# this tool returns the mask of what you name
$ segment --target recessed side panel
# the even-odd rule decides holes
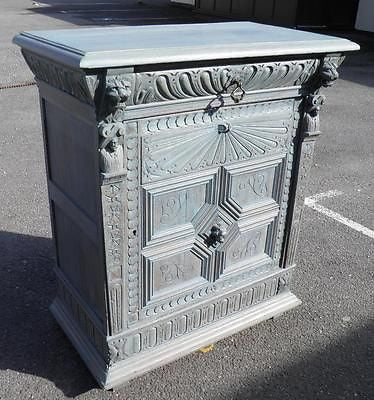
[[[87,305],[95,312],[97,316],[103,320],[106,315],[106,307],[103,286],[103,282],[105,282],[104,269],[100,262],[98,247],[87,237],[74,220],[55,204],[53,204],[55,224],[56,245],[58,264],[58,269],[61,270],[64,276],[75,289]]]
[[[48,152],[47,157],[49,174],[49,178],[54,184],[61,191],[94,222],[97,223],[98,217],[97,172],[98,168],[97,161],[97,152],[96,125],[87,123],[85,120],[79,118],[75,115],[64,110],[50,101],[44,100],[45,114],[45,131],[47,150]]]

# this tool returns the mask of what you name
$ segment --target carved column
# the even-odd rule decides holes
[[[320,120],[319,116],[320,108],[325,102],[325,96],[319,94],[320,86],[329,87],[337,80],[339,76],[337,68],[343,60],[343,57],[327,58],[321,65],[314,93],[305,97],[303,115],[301,123],[300,133],[297,137],[297,150],[295,164],[298,170],[294,170],[291,193],[296,193],[295,197],[290,200],[289,207],[289,219],[287,224],[285,241],[283,248],[283,267],[288,267],[294,264],[300,226],[303,209],[309,174],[312,165],[315,142],[320,133]]]
[[[105,79],[105,86],[98,107],[98,131],[100,136],[99,147],[100,167],[102,180],[101,193],[102,201],[105,255],[107,278],[107,293],[109,313],[108,323],[111,336],[124,330],[124,273],[123,269],[124,261],[124,195],[124,183],[123,177],[125,173],[124,162],[124,142],[125,128],[124,121],[125,103],[130,95],[130,83],[115,77],[110,77]]]

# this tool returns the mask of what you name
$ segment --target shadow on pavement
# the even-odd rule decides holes
[[[98,386],[93,379],[76,352],[55,321],[49,311],[49,306],[53,299],[56,289],[55,279],[53,271],[54,262],[54,247],[51,239],[6,232],[0,232],[0,258],[1,262],[0,273],[1,288],[0,295],[0,320],[2,326],[0,340],[0,370],[8,369],[41,377],[53,382],[67,396],[72,397]]]
[[[56,289],[54,275],[52,270],[54,263],[54,251],[51,239],[4,232],[0,232],[0,258],[2,262],[0,273],[2,288],[0,295],[0,320],[3,326],[0,339],[1,354],[0,361],[0,369],[4,370],[8,369],[44,378],[52,382],[68,397],[73,397],[98,387],[96,383],[48,310]],[[333,343],[329,348],[319,349],[313,354],[306,355],[302,361],[288,366],[280,373],[262,375],[249,383],[245,382],[245,378],[250,372],[251,366],[249,361],[246,373],[242,376],[240,384],[226,387],[221,399],[249,400],[284,399],[298,400],[303,399],[333,400],[346,399],[371,400],[374,398],[373,365],[373,351],[374,323],[370,323],[356,330],[351,330],[350,334]],[[190,384],[187,389],[191,392],[188,396],[192,399],[197,397],[195,385]],[[180,384],[173,376],[172,382],[165,382],[177,391]],[[153,389],[162,394],[164,382]],[[231,368],[235,368],[235,362],[230,362]],[[175,364],[165,368],[176,369]],[[227,359],[222,359],[223,364],[228,363]],[[126,394],[126,387],[120,390]],[[185,392],[187,387],[180,388]]]
[[[305,399],[328,400],[354,400],[374,400],[374,344],[373,340],[374,334],[374,321],[369,321],[367,325],[351,331],[349,335],[342,338],[326,349],[319,349],[314,353],[301,362],[289,365],[281,372],[274,373],[258,381],[240,389],[234,397],[228,397],[237,400],[274,400],[279,399],[298,400]]]

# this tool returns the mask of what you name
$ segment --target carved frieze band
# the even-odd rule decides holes
[[[108,341],[109,355],[110,361],[113,363],[127,359],[138,354],[172,341],[178,337],[188,334],[223,319],[241,312],[284,291],[289,283],[291,276],[291,270],[280,270],[279,274],[265,280],[261,281],[254,285],[236,291],[230,294],[220,298],[209,304],[201,305],[187,312],[174,316],[170,319],[143,329],[128,336],[113,339]]]
[[[142,123],[142,133],[146,135],[155,135],[176,129],[182,128],[197,127],[209,124],[221,123],[225,121],[241,120],[244,119],[256,120],[260,118],[266,121],[270,119],[292,119],[292,108],[294,100],[289,100],[285,100],[259,103],[250,105],[221,108],[214,113],[210,113],[204,110],[190,113],[184,113],[148,119]]]
[[[135,74],[134,90],[133,95],[129,100],[128,104],[135,105],[166,101],[177,100],[207,96],[229,94],[233,92],[239,85],[243,91],[247,92],[257,90],[286,87],[305,84],[317,70],[319,65],[319,60],[312,59],[305,60],[274,62],[201,68],[139,73]]]
[[[131,83],[132,94],[126,101],[126,105],[135,105],[208,96],[218,96],[234,92],[239,87],[245,92],[273,88],[279,88],[307,84],[313,81],[316,72],[319,71],[319,86],[329,86],[338,78],[337,69],[345,58],[340,56],[325,57],[322,64],[319,59],[313,59],[224,66],[138,73],[134,74],[124,74],[116,78]],[[93,105],[96,101],[97,92],[102,90],[100,82],[103,78],[96,75],[88,75],[83,71],[72,69],[28,51],[23,50],[24,57],[37,79],[41,80],[73,96],[82,102]]]
[[[93,105],[94,103],[94,97],[98,84],[97,75],[86,75],[82,70],[74,70],[49,60],[36,55],[30,52],[23,50],[23,54],[26,61],[36,78],[71,95],[81,101],[88,104]]]
[[[106,184],[101,187],[102,193],[102,204],[104,232],[105,253],[106,263],[109,311],[109,321],[110,331],[112,335],[118,333],[124,328],[123,315],[124,303],[123,272],[123,254],[124,220],[123,191],[123,182],[119,181],[114,183]]]

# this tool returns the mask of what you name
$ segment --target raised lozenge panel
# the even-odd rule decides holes
[[[238,204],[242,205],[242,207],[248,207],[253,205],[256,203],[272,197],[272,191],[274,179],[275,167],[271,167],[255,172],[249,172],[239,175],[232,176],[231,198]]]
[[[208,268],[207,259],[195,248],[182,250],[171,255],[162,254],[144,257],[145,273],[146,277],[144,283],[147,287],[146,293],[145,304],[150,301],[168,297],[183,290],[202,284],[207,281],[208,275]]]
[[[263,226],[240,234],[227,248],[225,252],[226,254],[226,265],[227,269],[235,269],[244,265],[248,265],[249,266],[262,258],[266,258],[266,251],[265,251],[268,228],[267,226]]]
[[[214,203],[217,180],[217,169],[212,169],[200,174],[191,175],[182,181],[179,179],[173,179],[153,184],[143,185],[143,191],[144,217],[144,227],[145,229],[143,243],[147,245],[151,245],[170,240],[174,240],[181,236],[190,236],[195,234],[194,229],[194,222],[198,215],[208,208]]]
[[[224,167],[223,172],[224,183],[220,194],[222,207],[229,213],[239,219],[246,218],[255,213],[264,212],[275,207],[279,207],[282,188],[282,165],[286,158],[286,154],[279,154],[265,157],[247,162]]]
[[[184,189],[177,191],[173,191],[163,194],[153,196],[153,234],[156,235],[174,227],[190,222],[199,210],[205,203],[206,197],[207,184],[201,184],[194,187]]]

